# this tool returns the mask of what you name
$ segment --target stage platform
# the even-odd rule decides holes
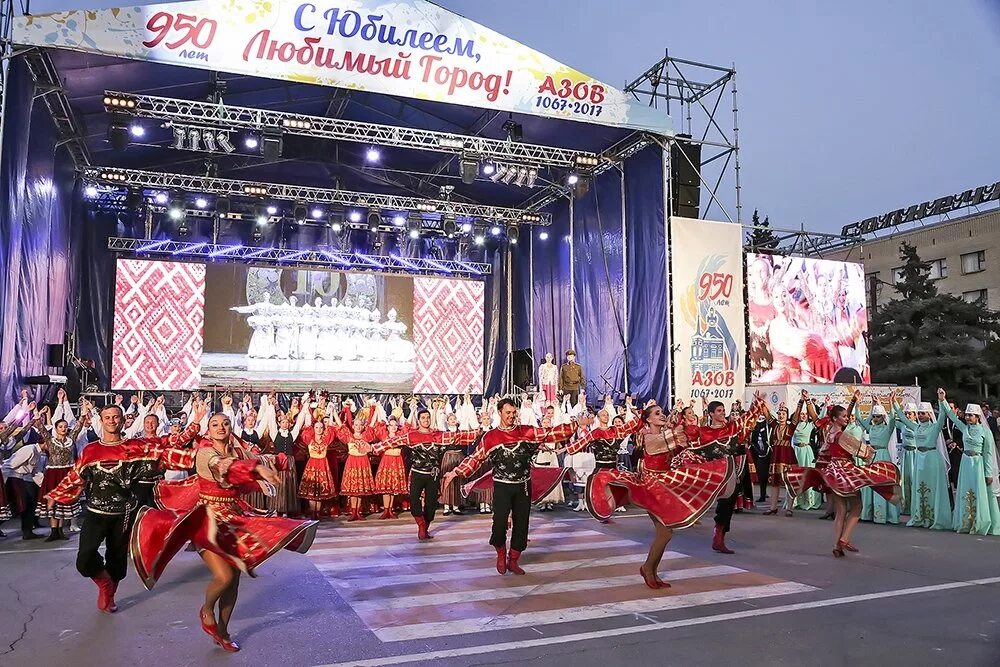
[[[305,391],[316,388],[322,388],[334,392],[408,393],[412,391],[415,366],[413,362],[397,362],[259,359],[250,359],[244,354],[204,353],[202,357],[201,376],[201,386],[242,386],[249,383],[255,386],[270,387],[280,391]]]

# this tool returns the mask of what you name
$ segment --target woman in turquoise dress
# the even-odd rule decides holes
[[[901,507],[901,514],[910,516],[910,501],[916,448],[914,432],[907,426],[902,426],[901,430],[902,444],[900,459],[901,477],[901,485],[903,496]],[[916,421],[916,405],[912,403],[907,403],[904,410],[904,415],[911,421]],[[892,414],[895,418],[895,410]]]
[[[995,443],[990,428],[982,423],[982,408],[976,404],[969,404],[965,411],[965,422],[961,421],[946,400],[945,391],[938,389],[939,402],[948,417],[963,434],[963,452],[956,490],[953,523],[956,532],[980,535],[1000,535],[1000,509],[992,485],[996,474]]]
[[[858,422],[868,434],[870,444],[875,453],[874,461],[884,461],[896,464],[896,428],[895,417],[888,414],[886,409],[873,397],[873,405],[869,418],[864,418],[856,405],[855,415]],[[861,520],[882,524],[898,524],[900,513],[898,505],[889,502],[882,496],[873,492],[871,487],[866,487],[861,490],[862,503]]]
[[[909,500],[911,514],[907,526],[927,528],[937,530],[952,530],[952,510],[949,497],[949,485],[947,473],[947,457],[942,452],[938,444],[946,417],[943,409],[936,419],[930,402],[921,402],[917,411],[917,422],[912,421],[904,414],[898,403],[894,402],[895,417],[904,425],[913,431],[915,445],[913,474]]]
[[[803,391],[802,397],[797,408],[800,417],[792,436],[792,443],[798,466],[815,468],[815,454],[811,444],[816,421],[825,416],[827,406],[821,406],[819,414],[807,391]],[[819,491],[812,488],[795,497],[794,504],[794,509],[811,510],[823,508],[823,494]]]

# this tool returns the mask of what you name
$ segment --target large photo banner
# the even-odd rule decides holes
[[[673,362],[675,385],[674,397],[685,401],[720,400],[727,403],[743,397],[745,383],[745,360],[746,340],[744,320],[742,229],[739,225],[676,217],[670,218],[672,270],[671,277],[673,340]]]
[[[483,26],[425,0],[316,0],[307,3],[296,0],[204,0],[101,10],[80,10],[17,18],[14,41],[19,44],[53,47],[218,71],[381,93],[671,134],[669,117],[663,112],[640,105],[624,93]]]
[[[897,390],[901,390],[903,395],[900,401],[903,405],[910,403],[918,403],[921,399],[921,387],[915,386],[841,384],[822,384],[800,383],[796,384],[749,384],[744,392],[744,405],[749,405],[757,392],[761,393],[775,415],[779,406],[786,405],[790,411],[795,409],[801,397],[802,390],[806,391],[821,406],[829,395],[831,405],[842,405],[846,407],[850,402],[856,390],[861,390],[861,399],[858,404],[863,414],[869,414],[875,401],[884,403],[892,400]]]
[[[751,381],[765,383],[871,383],[867,340],[868,332],[864,272],[862,264],[761,254],[747,254],[747,267]]]

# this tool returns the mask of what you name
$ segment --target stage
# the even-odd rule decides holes
[[[282,391],[301,392],[317,389],[327,390],[332,393],[372,393],[407,394],[413,391],[414,362],[337,361],[276,359],[251,359],[241,354],[206,353],[201,356],[201,386],[243,387],[249,383],[256,386],[277,388]]]

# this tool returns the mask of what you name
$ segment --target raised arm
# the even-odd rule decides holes
[[[950,405],[946,398],[944,390],[938,389],[939,404],[941,407],[940,413],[944,415],[946,419],[951,421],[964,437],[968,437],[968,432],[967,425],[961,421]],[[989,430],[987,425],[985,430]]]
[[[917,423],[907,417],[895,397],[893,400],[892,409],[893,413],[898,421],[907,428],[914,429],[917,427]]]
[[[617,440],[622,439],[640,431],[644,427],[644,422],[637,417],[621,427],[613,427],[606,429],[598,429],[592,430],[586,435],[569,444],[564,450],[568,454],[576,454],[592,444],[595,440]]]
[[[487,454],[488,450],[485,442],[481,442],[472,453],[468,456],[452,471],[448,473],[445,478],[445,485],[456,476],[467,478],[474,474],[483,464],[488,458]]]

